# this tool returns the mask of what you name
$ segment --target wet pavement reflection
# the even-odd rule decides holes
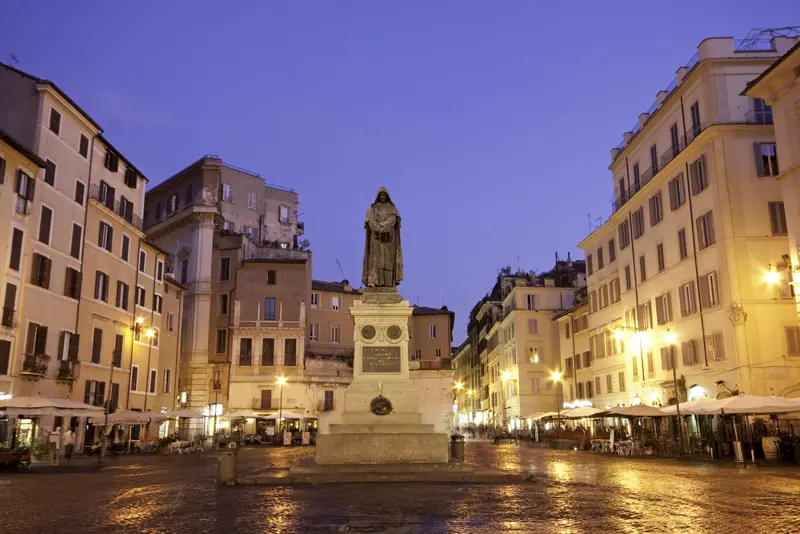
[[[18,475],[0,475],[0,532],[304,532],[484,533],[488,532],[800,532],[800,469],[793,467],[763,467],[735,470],[729,462],[713,464],[654,458],[630,459],[583,452],[534,449],[527,445],[472,443],[467,443],[467,461],[530,473],[537,482],[519,486],[490,486],[399,484],[328,485],[285,487],[251,486],[219,488],[214,485],[216,462],[212,455],[121,457],[100,472],[88,466],[54,472],[35,472]],[[313,453],[313,449],[241,449],[239,472],[288,466]]]

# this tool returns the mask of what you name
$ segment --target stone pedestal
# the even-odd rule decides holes
[[[433,425],[421,424],[418,392],[409,378],[409,342],[408,321],[413,309],[392,289],[366,290],[361,300],[356,302],[350,311],[355,323],[354,377],[345,394],[342,424],[331,425],[328,434],[317,435],[316,460],[317,465],[351,464],[448,463],[448,438],[446,434],[434,433]],[[391,412],[378,416],[372,408],[373,400],[380,404],[384,398],[391,404]]]

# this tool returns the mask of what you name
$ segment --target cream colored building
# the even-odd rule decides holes
[[[556,316],[560,340],[561,364],[560,368],[562,379],[561,385],[562,403],[572,403],[577,399],[591,399],[591,392],[587,391],[586,383],[593,383],[590,389],[594,389],[594,377],[592,373],[592,358],[588,325],[589,308],[586,299],[585,287],[582,291],[576,292],[575,305],[570,309]]]
[[[575,398],[588,399],[598,406],[639,403],[665,404],[701,395],[712,396],[733,391],[763,395],[784,394],[800,380],[800,372],[785,332],[797,323],[791,286],[785,270],[781,271],[788,244],[783,200],[774,153],[775,139],[772,125],[765,118],[764,102],[740,95],[744,88],[795,43],[793,39],[776,37],[766,46],[743,48],[730,37],[703,40],[695,57],[677,71],[675,82],[657,94],[657,101],[623,137],[623,144],[612,150],[613,212],[607,221],[579,244],[586,254],[588,282],[588,329],[591,357],[591,379],[575,379]],[[567,358],[578,353],[563,352],[562,367],[567,369]]]

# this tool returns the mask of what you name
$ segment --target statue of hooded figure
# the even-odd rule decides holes
[[[381,187],[377,193],[375,202],[368,209],[365,222],[366,237],[362,275],[362,282],[367,287],[396,287],[403,278],[403,266],[400,234],[401,218],[385,187]]]

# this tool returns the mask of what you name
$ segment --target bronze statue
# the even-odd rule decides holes
[[[362,281],[366,287],[396,287],[403,278],[403,266],[400,234],[401,218],[399,213],[392,201],[386,188],[381,187],[374,202],[367,211],[365,223],[366,239],[363,264]]]

